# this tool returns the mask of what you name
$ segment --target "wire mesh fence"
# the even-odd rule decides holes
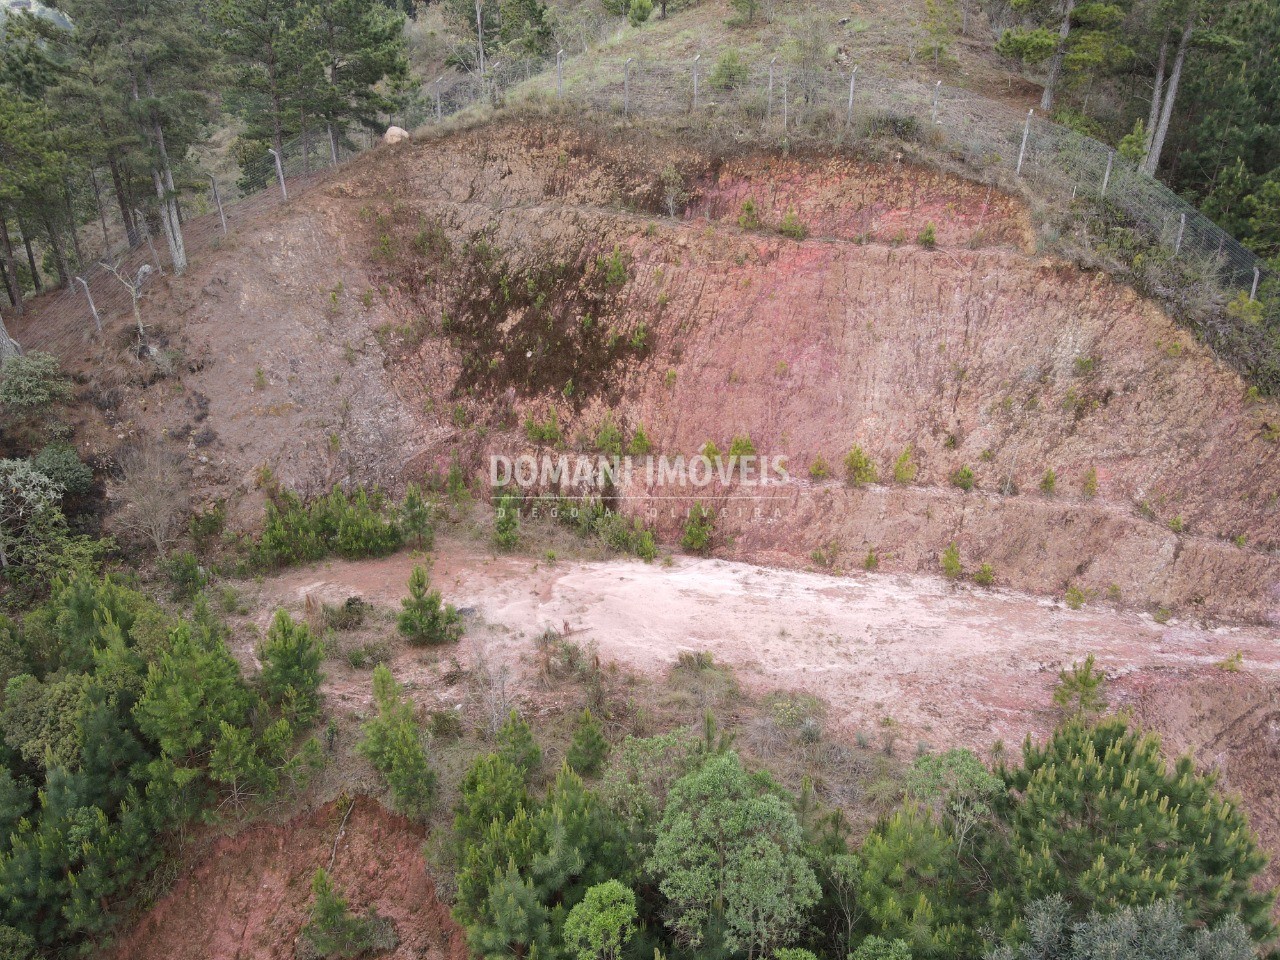
[[[748,62],[708,52],[681,64],[641,58],[583,66],[567,57],[510,59],[487,64],[485,72],[443,76],[424,83],[388,121],[410,130],[443,122],[477,104],[508,102],[522,97],[550,99],[628,118],[684,118],[701,131],[721,126],[739,138],[774,147],[798,137],[842,146],[883,134],[926,141],[979,173],[1015,178],[1050,196],[1105,201],[1172,255],[1195,263],[1227,291],[1256,296],[1264,267],[1256,256],[1185,201],[1105,145],[1075,131],[965,89],[880,77],[859,68],[846,73],[786,61],[782,56]],[[119,203],[104,173],[92,174],[103,243],[80,261],[92,263],[56,293],[34,298],[23,318],[8,317],[8,332],[26,349],[43,350],[64,357],[97,343],[108,316],[130,316],[153,276],[174,268],[155,196],[148,207]],[[186,170],[178,201],[188,257],[213,248],[240,225],[302,192],[382,139],[373,129],[318,127],[283,144],[279,150],[244,162],[234,172]]]

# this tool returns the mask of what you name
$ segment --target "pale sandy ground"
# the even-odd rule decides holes
[[[1029,732],[1042,734],[1054,721],[1049,699],[1059,669],[1093,652],[1111,679],[1111,704],[1121,708],[1160,687],[1178,686],[1198,675],[1221,677],[1219,662],[1241,650],[1246,673],[1269,686],[1280,674],[1280,631],[1255,625],[1206,628],[1176,621],[1161,626],[1148,616],[1097,603],[1075,612],[1052,600],[1004,591],[954,585],[940,578],[897,574],[841,576],[773,569],[732,562],[678,557],[669,565],[624,561],[547,563],[524,557],[494,557],[475,545],[444,541],[434,553],[433,583],[459,608],[471,608],[469,633],[455,653],[464,664],[482,650],[490,662],[506,662],[519,678],[538,634],[548,627],[570,630],[574,641],[596,644],[602,657],[654,677],[667,669],[681,651],[709,650],[753,689],[803,689],[829,701],[828,722],[847,732],[874,727],[887,715],[902,723],[905,735],[939,746],[964,745],[982,748],[999,739],[1015,745]],[[381,607],[396,608],[416,557],[406,552],[383,560],[328,563],[267,580],[260,589],[256,622],[262,627],[276,604],[300,611],[308,594],[332,604],[356,594]],[[439,658],[394,642],[393,671],[425,700],[448,702],[438,678]],[[341,708],[360,710],[369,702],[368,672],[331,671],[329,695]]]

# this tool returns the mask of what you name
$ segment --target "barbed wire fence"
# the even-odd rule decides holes
[[[801,140],[847,146],[882,135],[921,140],[979,174],[1012,178],[1048,196],[1110,204],[1171,256],[1196,264],[1228,294],[1243,293],[1255,300],[1266,268],[1259,258],[1176,194],[1098,141],[1038,116],[960,88],[880,77],[858,67],[845,74],[785,62],[781,56],[753,62],[725,61],[709,51],[683,63],[631,58],[622,63],[583,65],[560,52],[552,59],[526,58],[492,63],[484,73],[442,76],[424,83],[388,121],[410,130],[441,124],[475,106],[542,100],[581,106],[627,119],[684,118],[702,132],[720,127],[739,140],[777,147]],[[22,317],[6,314],[7,329],[24,350],[42,350],[64,359],[101,343],[110,318],[132,317],[153,276],[173,270],[155,208],[138,207],[132,232],[126,226],[118,198],[94,184],[104,244],[65,288],[30,300]],[[216,249],[241,225],[295,197],[382,140],[374,130],[312,130],[232,173],[185,168],[179,204],[188,257]]]

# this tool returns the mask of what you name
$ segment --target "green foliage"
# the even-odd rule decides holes
[[[421,549],[429,549],[434,542],[434,524],[435,506],[433,502],[425,497],[416,483],[410,483],[406,489],[404,499],[401,505],[399,519],[400,527],[405,537],[412,540],[415,546]]]
[[[957,579],[963,574],[963,567],[957,545],[953,541],[944,550],[940,556],[940,565],[943,573],[949,579]]]
[[[70,383],[61,373],[57,359],[46,353],[33,351],[25,355],[11,356],[0,367],[0,406],[9,416],[29,424],[39,424],[52,414],[59,405],[70,400],[72,393]]]
[[[769,785],[747,774],[734,752],[708,756],[701,765],[671,785],[648,864],[669,904],[667,925],[679,942],[694,950],[724,949],[758,955],[791,943],[803,928],[806,913],[817,901],[821,889],[803,853],[802,831],[792,809]]]
[[[411,702],[401,698],[402,690],[384,664],[374,668],[373,691],[377,714],[362,726],[363,737],[358,749],[384,777],[391,791],[393,805],[399,812],[412,817],[425,817],[432,807],[436,790],[436,776],[430,767]]]
[[[569,912],[564,925],[564,944],[576,953],[577,960],[617,960],[621,951],[636,932],[637,917],[635,895],[631,890],[615,879],[611,879],[588,889],[583,899]]]
[[[1072,716],[1088,718],[1102,713],[1107,707],[1105,692],[1107,676],[1097,668],[1094,654],[1088,654],[1083,662],[1075,664],[1069,669],[1059,671],[1059,680],[1053,695],[1053,702]]]
[[[901,484],[908,484],[914,481],[918,471],[918,467],[914,460],[913,446],[909,443],[895,462],[894,469],[894,482]]]
[[[495,545],[501,550],[513,550],[520,542],[520,519],[521,497],[512,493],[505,493],[500,496],[495,504],[494,539]]]
[[[1056,485],[1057,479],[1055,471],[1051,468],[1047,468],[1044,473],[1040,481],[1039,486],[1040,490],[1047,495],[1053,495],[1056,489]]]
[[[545,422],[539,422],[531,414],[526,418],[524,427],[527,439],[532,443],[538,444],[555,445],[561,442],[562,432],[558,420],[558,416],[554,408]]]
[[[780,222],[778,230],[784,236],[797,241],[805,239],[808,234],[807,227],[802,223],[794,210],[788,210]]]
[[[613,419],[612,414],[607,412],[596,435],[596,448],[603,453],[610,456],[621,456],[623,451],[624,437],[622,432]]]
[[[921,230],[917,237],[917,242],[920,247],[927,249],[933,249],[937,246],[936,227],[931,221]]]
[[[875,464],[859,445],[855,444],[846,455],[844,460],[847,482],[854,486],[861,486],[865,484],[877,482],[878,476]]]
[[[575,773],[585,777],[593,776],[598,773],[608,756],[610,748],[599,722],[588,708],[580,716],[566,755],[566,762]]]
[[[932,806],[935,812],[948,820],[957,851],[961,853],[978,828],[992,818],[995,802],[1004,792],[1003,781],[991,773],[970,750],[954,749],[938,755],[925,755],[917,758],[907,776],[906,792],[917,801]]]
[[[1130,163],[1137,164],[1143,159],[1146,153],[1146,147],[1147,133],[1142,118],[1136,118],[1132,131],[1121,139],[1118,144],[1117,151],[1122,158]]]
[[[1096,469],[1091,466],[1086,473],[1082,482],[1082,492],[1086,498],[1092,498],[1098,493],[1098,477]]]
[[[851,956],[851,960],[912,960],[911,946],[905,940],[899,939],[886,940],[874,935],[869,935],[862,940],[857,949]]]
[[[647,435],[642,424],[637,424],[627,448],[627,452],[633,456],[645,456],[651,451],[651,442]]]
[[[731,441],[729,451],[730,464],[735,466],[740,465],[744,457],[754,457],[757,452],[749,435],[742,434],[734,437]]]
[[[300,933],[299,960],[318,960],[325,957],[334,960],[350,960],[373,953],[382,953],[394,949],[399,941],[391,921],[378,916],[371,907],[365,916],[352,915],[345,898],[337,892],[326,870],[317,868],[312,881],[313,901],[309,920]]]
[[[160,566],[172,586],[172,598],[177,601],[190,601],[208,585],[209,577],[192,551],[176,551],[160,562]]]
[[[971,491],[976,484],[976,478],[971,468],[966,463],[950,474],[949,478],[952,485],[957,487],[967,492]]]
[[[415,646],[454,643],[461,639],[464,631],[460,616],[452,604],[443,604],[440,591],[430,590],[427,569],[422,566],[414,566],[408,582],[409,596],[401,601],[402,610],[397,619],[398,631]]]
[[[1004,772],[1008,788],[1021,799],[1009,813],[1011,891],[1017,902],[1028,903],[1069,890],[1072,915],[1084,919],[1093,909],[1105,913],[1162,899],[1177,899],[1189,922],[1215,925],[1237,915],[1256,939],[1264,939],[1274,931],[1270,917],[1271,895],[1257,892],[1252,883],[1266,862],[1238,805],[1217,792],[1215,774],[1197,775],[1192,759],[1183,757],[1170,767],[1161,754],[1158,738],[1132,731],[1124,718],[1111,717],[1092,724],[1076,718],[1057,730],[1043,747],[1025,743],[1022,767]]]
[[[319,713],[319,688],[322,678],[320,667],[323,657],[321,646],[305,623],[295,622],[285,609],[276,612],[258,653],[262,665],[261,680],[265,697],[271,704],[284,707],[293,719],[305,723],[314,719]]]
[[[995,570],[992,564],[985,562],[980,565],[978,569],[974,574],[974,581],[978,586],[989,587],[994,585],[996,578]]]
[[[597,268],[602,272],[604,282],[608,287],[617,288],[623,286],[629,280],[628,259],[619,246],[615,245],[611,253],[608,257],[597,258]]]
[[[708,79],[714,88],[724,90],[733,89],[745,83],[748,77],[748,69],[737,50],[730,48],[721,53]],[[758,229],[760,224],[753,200],[749,198],[744,203],[742,213],[738,221],[742,229]]]
[[[706,553],[712,545],[715,523],[715,513],[713,508],[705,506],[700,502],[695,502],[691,508],[685,523],[681,543],[682,548],[693,553]]]
[[[59,484],[34,468],[29,461],[0,459],[0,582],[6,581],[15,589],[16,599],[30,599],[42,595],[56,580],[96,569],[105,543],[72,534],[60,507],[64,490]]]
[[[652,0],[630,0],[627,11],[628,22],[634,27],[639,27],[648,21],[652,15],[654,7]]]
[[[743,202],[740,214],[737,221],[740,228],[744,230],[759,230],[762,224],[757,206],[753,198],[749,197]],[[715,76],[713,72],[713,85],[715,82]]]
[[[44,447],[32,460],[33,468],[48,477],[60,486],[65,496],[80,496],[89,492],[93,484],[93,470],[80,459],[74,447],[67,444],[52,444]]]
[[[468,846],[481,842],[494,821],[506,822],[512,819],[519,810],[529,807],[529,799],[524,772],[499,752],[478,756],[463,778],[460,789],[461,796],[454,820],[455,837],[463,854]]]
[[[282,492],[276,502],[268,502],[264,531],[254,553],[257,561],[265,566],[286,566],[316,561],[332,553],[351,559],[384,556],[398,549],[404,543],[398,515],[377,492],[370,496],[362,487],[349,496],[336,487],[329,495],[305,505],[294,493]]]
[[[529,724],[513,708],[497,734],[497,753],[523,774],[527,780],[540,769],[542,762],[542,752],[535,739]]]

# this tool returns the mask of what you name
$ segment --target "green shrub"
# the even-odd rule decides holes
[[[937,246],[936,230],[935,226],[932,222],[928,222],[920,232],[917,237],[917,243],[922,247],[926,249],[933,249]]]
[[[397,624],[399,632],[414,646],[437,645],[456,642],[461,639],[464,631],[459,614],[451,604],[443,604],[441,592],[429,590],[429,582],[426,567],[414,566],[408,582],[409,596],[402,600],[402,610],[398,617]]]
[[[782,235],[795,240],[804,240],[808,234],[807,228],[803,224],[794,210],[788,210],[779,225],[779,231]]]
[[[1098,493],[1098,477],[1096,469],[1091,466],[1086,473],[1082,482],[1082,493],[1088,498],[1092,498]]]
[[[695,502],[691,508],[685,523],[681,543],[685,550],[696,553],[705,553],[710,549],[714,533],[715,513],[713,509],[705,506],[700,502]]]
[[[271,704],[285,707],[292,719],[306,723],[315,718],[319,711],[319,687],[322,679],[320,667],[323,656],[321,646],[305,623],[296,623],[284,609],[277,610],[258,653],[262,666],[261,680],[266,698]]]
[[[226,528],[226,507],[225,500],[219,499],[203,510],[192,515],[189,521],[189,533],[197,552],[206,556],[214,547]]]
[[[657,548],[652,531],[645,528],[640,518],[630,518],[616,511],[603,509],[594,521],[594,529],[608,547],[619,552],[634,555],[650,563],[657,555]]]
[[[57,359],[46,353],[33,351],[25,355],[8,357],[0,368],[0,405],[10,416],[28,421],[39,421],[48,416],[56,406],[71,399],[72,392],[70,383],[61,373]]]
[[[603,278],[606,285],[614,288],[623,286],[629,278],[627,259],[617,244],[608,258],[598,258],[597,267],[603,274]],[[634,4],[637,0],[632,0]]]
[[[955,486],[967,492],[971,491],[974,487],[976,483],[975,475],[968,465],[963,465],[950,475],[950,482]]]
[[[353,916],[346,900],[336,892],[325,868],[317,868],[312,881],[313,902],[309,921],[300,932],[296,960],[354,960],[365,955],[382,954],[395,948],[400,941],[390,920],[377,915],[371,906],[366,916]]]
[[[316,561],[331,553],[336,553],[349,559],[384,556],[398,549],[403,544],[403,535],[397,514],[377,492],[371,496],[361,487],[351,497],[336,487],[329,495],[305,505],[296,494],[286,491],[267,506],[267,518],[262,536],[255,549],[255,559],[264,566],[285,566]]]
[[[640,457],[647,455],[650,451],[652,446],[642,424],[638,424],[628,445],[627,451],[630,455]]]
[[[828,464],[823,456],[819,455],[810,463],[809,470],[809,475],[812,480],[819,481],[829,477],[830,469]]]
[[[377,714],[362,726],[363,738],[358,748],[385,779],[391,791],[393,806],[406,816],[423,817],[430,811],[436,791],[436,776],[430,767],[411,703],[402,699],[402,689],[385,665],[379,665],[373,671],[373,690]]]
[[[754,457],[757,452],[749,435],[743,434],[734,437],[730,443],[729,456],[731,463],[739,468],[743,459],[747,457]]]
[[[744,230],[758,230],[762,225],[757,206],[752,198],[748,197],[743,203],[740,214],[737,221],[740,228]]]
[[[995,581],[995,571],[993,566],[989,563],[983,562],[974,575],[974,582],[981,586],[988,587],[993,585]]]
[[[589,709],[585,709],[580,716],[566,755],[566,761],[571,769],[583,777],[594,776],[601,768],[609,752],[609,744],[605,737],[601,726]]]
[[[953,541],[945,548],[940,557],[940,565],[945,576],[950,579],[957,579],[964,573],[957,545]]]
[[[876,465],[856,443],[845,456],[844,461],[847,482],[855,487],[877,482],[878,476]]]
[[[190,601],[208,585],[208,574],[201,566],[195,554],[189,551],[181,551],[172,554],[160,562],[161,569],[171,584],[173,599],[177,601]]]
[[[496,506],[494,526],[494,542],[501,550],[513,550],[520,542],[520,517],[521,497],[512,493],[505,493],[499,497]]]
[[[1074,585],[1069,585],[1066,590],[1064,595],[1064,599],[1068,607],[1073,610],[1078,610],[1083,607],[1087,599],[1086,593],[1080,588]]]
[[[700,452],[703,457],[706,457],[712,466],[718,466],[722,460],[722,454],[717,444],[710,440],[705,443]]]
[[[913,446],[908,444],[896,461],[894,467],[894,479],[897,484],[908,484],[913,482],[918,472],[918,467],[913,458]]]
[[[709,81],[714,88],[724,90],[732,89],[746,82],[748,75],[748,69],[737,50],[731,48],[724,51],[720,56],[710,74]]]
[[[648,21],[652,15],[654,9],[652,0],[630,0],[627,10],[628,22],[634,27],[639,27]]]
[[[1040,481],[1039,486],[1041,492],[1047,495],[1053,495],[1056,489],[1056,472],[1051,468],[1047,468],[1044,473]]]
[[[596,448],[603,453],[612,456],[621,456],[623,449],[624,439],[622,431],[615,422],[611,413],[607,413],[596,435]]]
[[[35,469],[60,485],[65,495],[78,496],[88,493],[93,486],[93,470],[80,459],[74,447],[67,444],[52,444],[44,447],[32,460],[32,464]]]
[[[1181,534],[1185,528],[1184,521],[1180,515],[1176,515],[1169,520],[1169,529],[1176,534]]]
[[[435,503],[424,496],[416,483],[410,483],[406,489],[405,496],[400,508],[399,516],[401,529],[405,537],[413,540],[418,549],[430,548],[434,540],[434,527]]]
[[[521,716],[517,710],[512,709],[496,736],[498,755],[520,771],[527,780],[542,766],[542,752],[534,737],[530,726]]]
[[[877,570],[879,566],[879,556],[876,549],[872,546],[868,551],[863,563],[864,569],[869,572]]]
[[[525,420],[525,432],[528,439],[531,443],[553,445],[557,444],[563,439],[556,411],[553,409],[545,422],[536,421],[531,413]]]

